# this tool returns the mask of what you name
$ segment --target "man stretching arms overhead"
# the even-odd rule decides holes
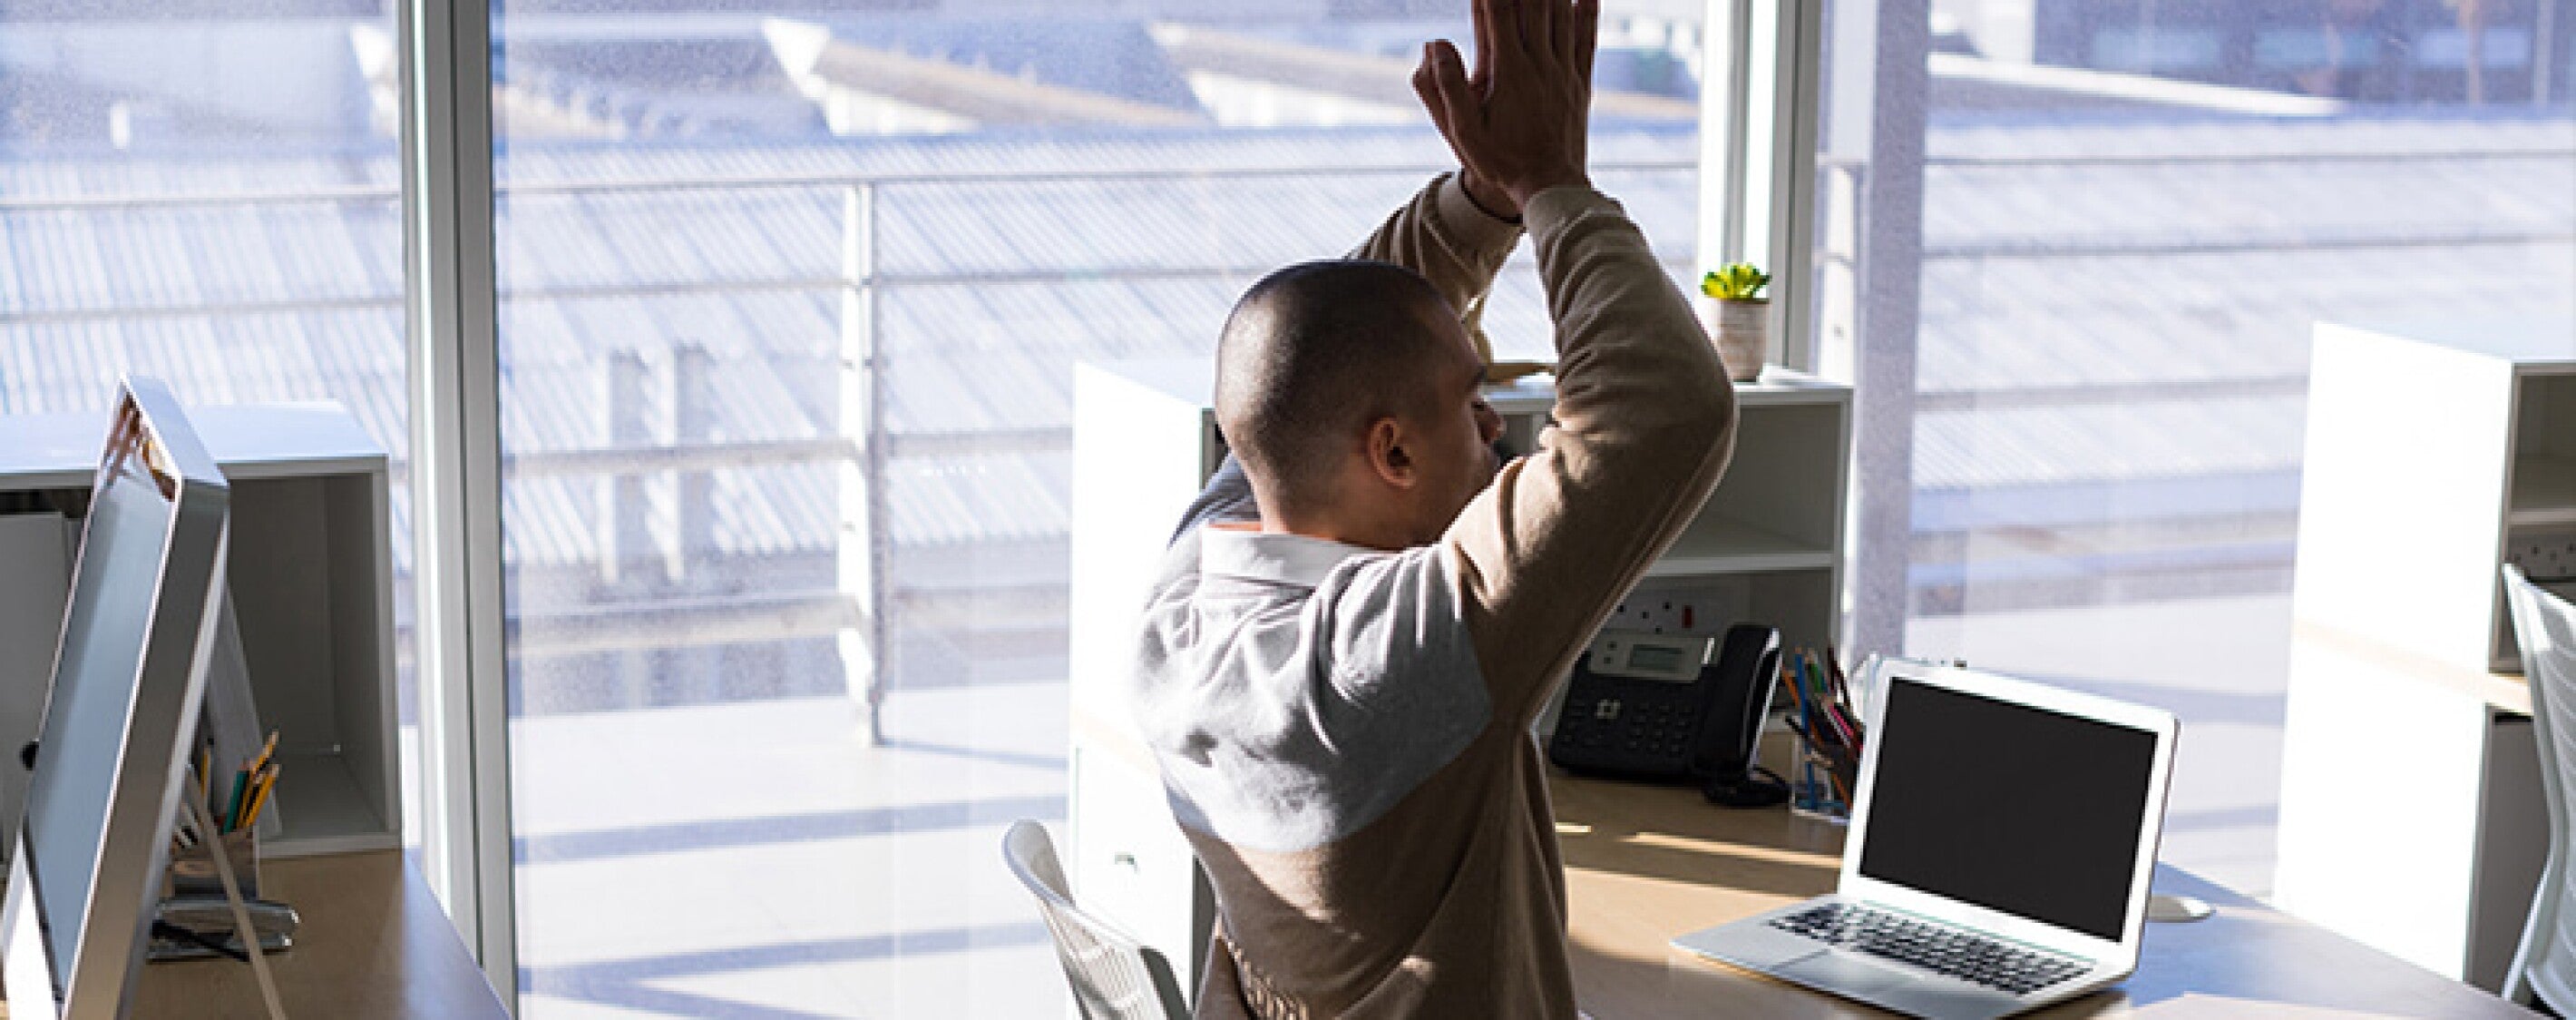
[[[1574,1017],[1563,879],[1541,758],[1528,730],[1546,699],[1618,600],[1704,503],[1730,456],[1736,407],[1728,380],[1688,307],[1619,205],[1590,188],[1583,155],[1598,0],[1475,0],[1476,64],[1471,71],[1447,41],[1427,46],[1415,87],[1463,169],[1433,181],[1345,260],[1289,266],[1252,286],[1230,316],[1219,344],[1215,412],[1232,454],[1190,511],[1159,568],[1141,626],[1132,702],[1179,821],[1213,883],[1221,917],[1197,1006],[1200,1017]],[[1477,392],[1484,373],[1474,334],[1484,295],[1527,224],[1555,323],[1559,403],[1536,452],[1498,469],[1491,449],[1501,423]]]

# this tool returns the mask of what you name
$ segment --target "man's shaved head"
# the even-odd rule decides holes
[[[1410,269],[1383,262],[1336,260],[1301,263],[1279,270],[1253,285],[1236,304],[1225,326],[1218,348],[1215,411],[1224,437],[1249,472],[1290,508],[1331,499],[1332,478],[1344,459],[1353,454],[1370,422],[1387,417],[1411,417],[1420,405],[1432,366],[1473,352],[1462,346],[1454,311],[1426,280]]]

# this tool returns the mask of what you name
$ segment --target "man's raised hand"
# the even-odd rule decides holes
[[[1585,157],[1591,74],[1600,0],[1473,0],[1477,64],[1470,74],[1454,45],[1445,39],[1431,42],[1414,76],[1414,88],[1465,170],[1463,185],[1492,211],[1515,217],[1530,198],[1546,188],[1564,184],[1589,185]]]

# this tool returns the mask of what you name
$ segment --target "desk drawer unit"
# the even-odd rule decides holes
[[[1065,861],[1078,905],[1165,954],[1184,993],[1194,991],[1214,915],[1213,894],[1197,868],[1193,851],[1171,816],[1160,780],[1124,758],[1095,747],[1076,746],[1072,751],[1071,782],[1075,798],[1084,808],[1074,821],[1070,852]]]

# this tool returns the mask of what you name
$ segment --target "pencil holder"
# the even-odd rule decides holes
[[[218,846],[226,855],[244,901],[260,899],[258,844],[254,830],[244,829],[222,834],[217,839],[171,850],[166,899],[205,898],[222,899],[225,893],[212,856]]]
[[[1790,808],[1794,814],[1841,824],[1848,822],[1851,812],[1851,793],[1857,782],[1857,757],[1847,749],[1834,744],[1809,740],[1802,733],[1795,741],[1796,764],[1792,771]]]
[[[301,918],[290,905],[260,898],[259,842],[253,831],[241,830],[171,851],[170,863],[146,958],[153,961],[195,960],[223,956],[245,960],[238,920],[246,913],[263,953],[291,950]],[[225,853],[242,896],[241,913],[236,913],[216,869],[215,852]]]

